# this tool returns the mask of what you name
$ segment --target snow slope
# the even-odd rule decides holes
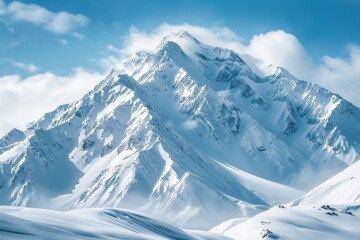
[[[0,237],[7,240],[16,239],[67,239],[71,240],[76,239],[139,239],[182,239],[187,240],[194,239],[198,240],[205,239],[228,239],[219,235],[206,232],[199,231],[188,233],[182,230],[145,215],[131,211],[116,209],[95,209],[77,210],[66,212],[60,212],[51,210],[11,207],[0,207]]]
[[[303,239],[359,239],[360,235],[359,225],[360,221],[360,206],[356,204],[350,205],[326,205],[286,207],[275,207],[246,220],[242,219],[233,219],[219,225],[209,231],[182,230],[143,214],[128,210],[104,208],[100,209],[85,209],[63,212],[31,208],[9,207],[0,206],[0,235],[2,239],[112,239],[170,239],[219,240],[232,239],[236,240],[276,239],[298,240]]]
[[[281,207],[275,207],[269,210],[259,214],[247,220],[236,219],[230,220],[217,226],[210,231],[221,234],[232,239],[244,240],[271,239],[301,240],[306,239],[321,239],[336,240],[340,239],[355,240],[360,238],[360,205],[316,205],[314,206],[302,206],[285,208]]]
[[[315,176],[320,181],[329,177],[358,159],[360,136],[360,110],[340,97],[312,83],[298,80],[284,69],[278,68],[271,75],[256,73],[241,57],[229,49],[211,47],[200,42],[184,31],[168,35],[153,52],[139,52],[129,59],[125,60],[91,91],[76,102],[63,105],[48,113],[23,132],[15,129],[0,140],[0,203],[8,205],[42,207],[65,210],[90,207],[118,207],[134,209],[159,217],[180,227],[208,228],[228,219],[241,216],[249,217],[274,205],[288,202],[303,195],[303,189],[316,186]]]
[[[309,192],[299,199],[293,202],[291,205],[298,205],[321,204],[337,204],[356,203],[360,203],[360,162],[357,162],[352,165],[341,172],[315,188]]]
[[[240,218],[228,220],[212,229],[211,231],[235,239],[338,239],[360,239],[359,223],[360,211],[359,199],[360,193],[360,183],[359,179],[360,169],[360,162],[356,162],[341,172],[313,189],[302,197],[295,201],[285,205],[281,205],[270,209],[251,218]]]

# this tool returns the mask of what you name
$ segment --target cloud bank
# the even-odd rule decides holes
[[[305,78],[309,77],[309,72],[313,66],[312,60],[302,45],[294,35],[287,33],[282,30],[277,30],[262,34],[256,35],[251,39],[250,43],[246,48],[246,53],[259,59],[263,60],[268,65],[272,64],[276,66],[280,66],[286,69],[292,73],[296,76],[301,78]]]
[[[24,79],[17,75],[11,75],[0,77],[0,111],[3,115],[0,119],[0,136],[4,135],[10,130],[15,127],[23,130],[29,122],[39,119],[43,114],[54,109],[62,104],[71,102],[76,100],[94,87],[96,83],[103,79],[104,75],[97,73],[88,72],[80,68],[76,68],[69,76],[58,76],[52,73],[48,72],[34,75]]]
[[[6,16],[10,21],[17,22],[26,22],[30,23],[34,25],[41,26],[44,30],[58,34],[72,33],[75,29],[86,26],[90,20],[86,16],[79,14],[73,14],[63,11],[55,13],[35,4],[28,4],[17,1],[14,1],[6,5],[3,0],[0,0],[0,16]]]
[[[323,59],[322,64],[316,67],[312,76],[312,80],[332,91],[339,94],[344,97],[351,102],[360,107],[360,100],[359,96],[360,86],[360,46],[350,45],[347,47],[348,57],[344,59],[342,58],[337,58],[328,56],[324,56]]]

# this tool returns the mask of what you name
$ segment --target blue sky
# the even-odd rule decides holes
[[[137,39],[149,39],[155,41],[166,33],[179,28],[189,28],[201,40],[212,40],[209,42],[250,54],[269,63],[274,63],[291,71],[295,76],[315,82],[341,95],[360,107],[360,101],[357,96],[360,89],[360,13],[360,1],[354,0],[196,0],[66,0],[57,1],[31,0],[18,1],[0,0],[0,111],[7,116],[0,119],[0,135],[13,127],[23,128],[26,122],[33,120],[62,103],[75,100],[87,91],[102,78],[125,50],[137,50],[147,46],[151,41],[142,41]]]
[[[272,30],[281,29],[296,36],[315,61],[319,61],[323,55],[346,56],[346,47],[349,43],[360,44],[360,28],[356,27],[360,22],[360,2],[355,0],[273,0],[269,1],[257,0],[226,0],[220,1],[170,0],[75,0],[48,1],[42,0],[20,1],[27,4],[35,4],[55,13],[65,11],[74,14],[82,14],[89,19],[88,23],[73,30],[83,35],[84,39],[78,39],[70,34],[57,33],[46,31],[38,25],[23,21],[14,21],[9,17],[3,18],[0,23],[0,45],[1,57],[24,63],[32,63],[45,71],[52,71],[58,73],[65,73],[75,66],[94,69],[99,67],[94,60],[101,58],[108,44],[121,47],[121,37],[126,34],[130,26],[134,26],[142,30],[150,30],[165,22],[171,24],[179,24],[186,23],[208,27],[215,26],[224,26],[237,33],[245,44],[249,41],[254,34],[264,33]],[[2,60],[0,71],[1,75],[20,72],[10,62]],[[7,5],[13,1],[4,1]],[[60,43],[67,41],[66,46]]]

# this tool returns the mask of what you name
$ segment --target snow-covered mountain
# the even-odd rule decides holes
[[[167,36],[152,52],[140,52],[116,66],[110,74],[90,92],[74,103],[62,105],[54,111],[46,114],[23,132],[15,129],[0,140],[0,203],[8,205],[42,207],[65,210],[89,207],[118,207],[134,209],[159,217],[181,227],[208,228],[230,218],[251,216],[274,205],[291,201],[302,195],[304,190],[335,174],[357,160],[360,150],[360,110],[340,97],[312,83],[298,80],[284,69],[278,68],[270,74],[260,74],[261,69],[256,69],[251,57],[239,55],[229,49],[212,47],[200,42],[184,30]]]
[[[293,202],[283,205],[279,205],[250,218],[245,217],[232,219],[225,221],[209,231],[234,239],[295,239],[293,240],[303,239],[360,239],[360,233],[359,229],[360,219],[359,205],[360,187],[359,177],[360,171],[360,162],[358,161],[333,177],[313,189],[300,198]]]
[[[290,204],[294,206],[299,205],[324,204],[337,204],[360,203],[360,162],[357,162],[352,165],[341,172],[320,185],[315,188],[306,194],[302,197]]]
[[[231,239],[240,240],[282,239],[291,240],[316,239],[323,239],[336,240],[340,239],[353,240],[359,239],[360,235],[360,231],[359,227],[360,221],[360,207],[357,203],[350,205],[315,205],[299,206],[287,208],[282,206],[273,208],[257,215],[249,219],[235,219],[229,220],[211,229],[211,232],[220,234]]]
[[[209,240],[226,240],[227,238],[214,233],[198,231],[185,231],[172,226],[150,217],[136,212],[119,209],[91,209],[77,210],[66,212],[60,212],[52,210],[37,209],[33,208],[5,207],[0,207],[0,233],[1,239],[11,240],[16,239],[61,239],[65,240],[82,239],[127,239],[140,240],[161,239],[166,240],[171,239],[196,240],[200,240],[204,239]]]

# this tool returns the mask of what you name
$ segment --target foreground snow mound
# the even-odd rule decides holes
[[[11,207],[0,207],[0,233],[1,239],[70,239],[132,239],[182,239],[186,240],[197,239],[226,239],[219,235],[210,233],[197,231],[191,234],[179,229],[139,213],[117,209],[95,209],[77,210],[66,212],[62,212],[38,209]]]
[[[314,84],[296,79],[284,69],[278,68],[270,75],[257,75],[239,55],[229,49],[212,47],[202,43],[183,31],[167,36],[153,52],[140,52],[124,61],[90,92],[74,103],[66,104],[47,114],[24,131],[14,130],[0,140],[0,204],[21,206],[35,206],[65,210],[89,207],[119,207],[139,210],[157,216],[181,227],[198,228],[209,228],[230,218],[252,216],[274,205],[291,201],[304,194],[297,187],[308,185],[313,188],[316,183],[313,179],[321,180],[333,175],[358,159],[360,138],[360,110],[340,97]]]
[[[282,206],[275,207],[256,216],[247,220],[241,219],[233,219],[219,225],[211,230],[212,232],[224,235],[232,239],[245,240],[280,239],[293,240],[316,239],[337,240],[339,239],[354,240],[360,239],[360,205],[326,205],[306,206],[292,207],[286,208]]]
[[[331,178],[308,193],[301,198],[293,202],[291,205],[321,204],[333,204],[354,203],[352,202],[360,203],[360,162],[356,162],[338,174]]]

